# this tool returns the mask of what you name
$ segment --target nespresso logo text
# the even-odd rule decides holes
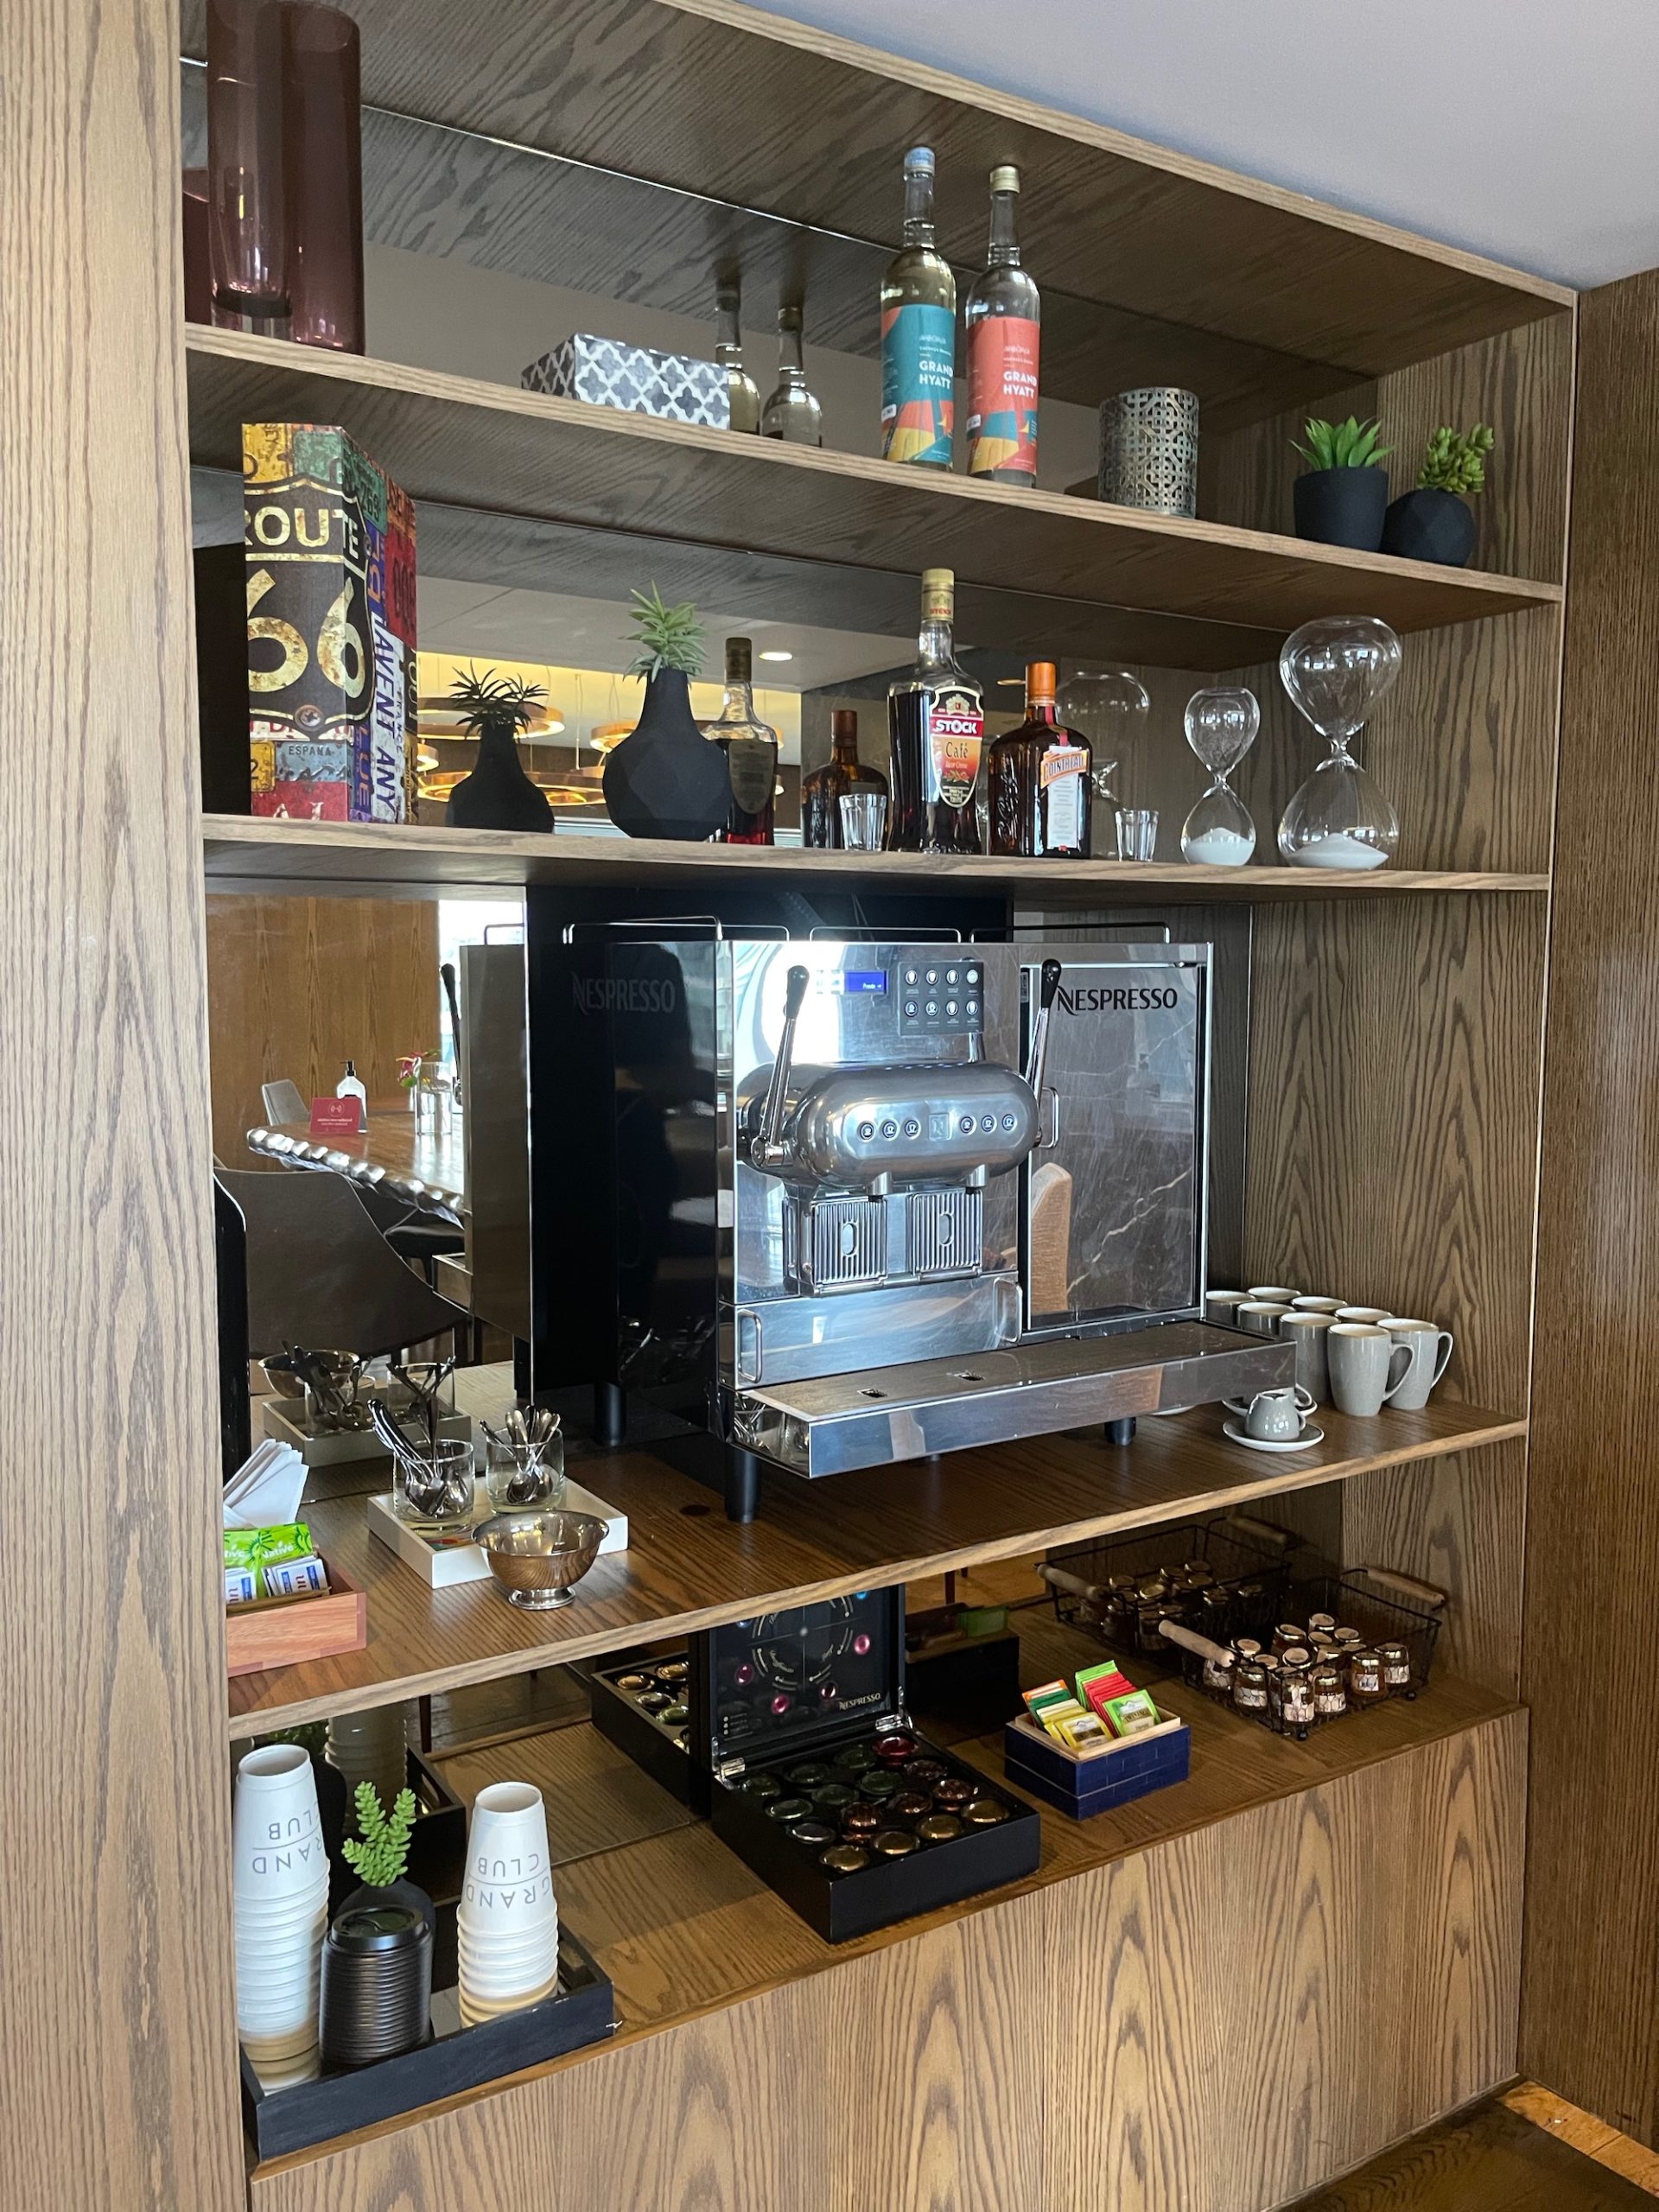
[[[679,1003],[678,986],[672,978],[600,977],[572,976],[573,1004],[583,1013],[664,1014],[673,1012]]]
[[[1058,1003],[1067,1014],[1176,1010],[1179,995],[1174,988],[1139,986],[1090,987],[1068,990],[1062,985],[1057,995]]]

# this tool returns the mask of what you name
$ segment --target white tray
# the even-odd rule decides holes
[[[435,1589],[490,1578],[490,1570],[483,1548],[471,1541],[428,1539],[397,1515],[391,1494],[368,1497],[366,1503],[369,1531]],[[599,1548],[601,1555],[627,1548],[629,1538],[627,1516],[574,1481],[568,1479],[561,1510],[592,1514],[606,1522],[606,1533]],[[492,1510],[485,1486],[480,1480],[474,1493],[476,1518],[486,1518]]]

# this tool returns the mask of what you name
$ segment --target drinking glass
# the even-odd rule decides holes
[[[1121,806],[1116,810],[1117,857],[1122,861],[1149,861],[1154,857],[1159,824],[1158,810]]]
[[[888,803],[886,794],[869,791],[857,791],[841,795],[838,802],[843,849],[876,852],[883,849]]]
[[[487,1441],[485,1480],[491,1503],[498,1512],[559,1508],[563,1503],[566,1483],[563,1429],[556,1427],[551,1436],[538,1441],[517,1442],[504,1436],[492,1434]]]
[[[471,1522],[474,1513],[474,1447],[468,1440],[441,1440],[428,1450],[399,1452],[395,1460],[394,1499],[396,1510],[415,1527],[453,1527]]]

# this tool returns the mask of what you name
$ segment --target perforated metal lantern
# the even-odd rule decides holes
[[[1100,410],[1100,452],[1097,489],[1102,502],[1145,511],[1192,518],[1196,514],[1199,403],[1196,394],[1177,387],[1151,387],[1123,392],[1103,403]]]

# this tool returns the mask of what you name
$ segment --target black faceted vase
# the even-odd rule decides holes
[[[1305,473],[1294,481],[1294,507],[1296,536],[1307,540],[1372,552],[1380,549],[1389,483],[1386,471],[1376,466],[1337,467]]]
[[[553,812],[545,797],[525,772],[518,751],[514,724],[485,722],[480,727],[478,759],[473,771],[454,786],[448,803],[445,819],[448,826],[551,833],[554,828]]]
[[[1381,550],[1392,556],[1459,567],[1467,565],[1476,546],[1477,527],[1474,512],[1461,496],[1444,489],[1414,488],[1392,502],[1387,509]]]
[[[334,1916],[323,1944],[321,1974],[320,2043],[324,2069],[352,2069],[369,2065],[419,2046],[429,2035],[435,1911],[429,1897],[412,1884],[402,1880],[386,1888],[359,1887]]]
[[[681,671],[665,668],[647,681],[644,708],[636,728],[608,753],[603,773],[603,794],[612,822],[628,836],[704,842],[726,825],[731,798],[729,775],[723,753],[702,734],[690,711],[687,676]]]

